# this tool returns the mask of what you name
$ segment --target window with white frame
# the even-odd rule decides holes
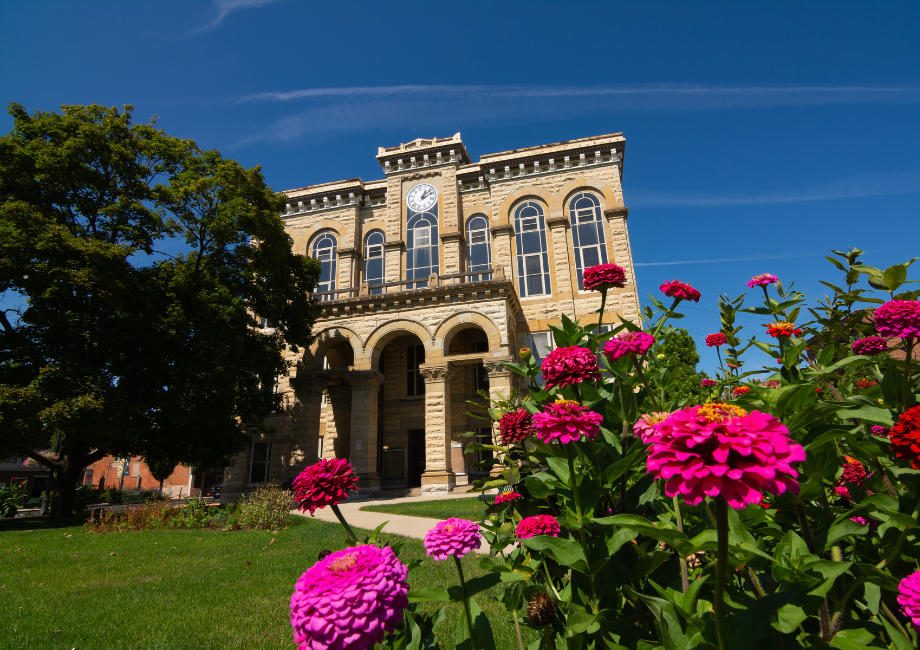
[[[249,470],[249,483],[262,483],[266,481],[268,477],[270,450],[270,442],[254,442],[251,447]]]
[[[418,279],[423,280],[406,286],[410,289],[427,287],[428,276],[433,273],[439,273],[438,204],[437,193],[433,187],[426,183],[421,183],[410,191],[407,198],[406,217],[406,280]],[[414,200],[416,188],[420,188],[424,191]]]
[[[475,215],[467,221],[467,272],[483,271],[491,268],[491,245],[488,219],[483,215]],[[476,281],[493,279],[491,274],[483,274],[470,277],[470,281]]]
[[[555,346],[551,331],[544,331],[542,332],[533,332],[526,335],[527,346],[530,350],[538,366],[542,364],[543,359],[553,350]],[[537,375],[536,380],[539,385],[543,386],[543,379],[542,372]]]
[[[532,201],[526,201],[516,207],[514,217],[520,297],[551,294],[549,268],[543,209],[541,205]]]
[[[384,264],[385,260],[383,242],[384,244],[384,233],[379,230],[374,230],[365,237],[364,250],[364,282],[371,285],[370,294],[380,294],[384,290],[380,287],[374,288],[375,285],[383,284],[385,269]]]
[[[573,195],[569,202],[569,213],[579,289],[583,289],[583,273],[585,269],[601,264],[607,264],[607,254],[599,199],[593,194],[584,192]]]
[[[407,397],[419,397],[425,395],[425,386],[424,379],[419,369],[420,364],[424,363],[425,359],[424,345],[409,345],[406,351],[406,393]]]
[[[336,283],[337,249],[337,238],[331,233],[327,232],[319,235],[314,241],[312,248],[312,256],[321,263],[321,272],[316,292],[334,291]],[[320,296],[321,300],[334,300],[334,294]]]

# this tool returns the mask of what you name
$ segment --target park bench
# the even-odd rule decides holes
[[[514,485],[503,485],[498,487],[498,490],[496,494],[488,494],[484,493],[480,494],[477,498],[488,505],[493,505],[497,496],[508,492],[514,491]]]
[[[123,497],[123,505],[127,505],[144,503],[147,499],[143,495],[135,494],[124,494]]]

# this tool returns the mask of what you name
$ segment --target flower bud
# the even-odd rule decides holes
[[[526,347],[524,347],[519,350],[519,354],[522,360],[526,362],[532,357],[532,353],[530,349]]]
[[[491,523],[493,524],[497,524],[498,523],[500,518],[498,514],[496,513],[492,513],[489,518]]]

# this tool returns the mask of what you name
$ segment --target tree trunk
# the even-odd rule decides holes
[[[83,465],[65,458],[64,466],[57,469],[57,479],[54,486],[53,498],[51,503],[50,516],[54,518],[69,518],[74,516],[74,500],[78,481]]]

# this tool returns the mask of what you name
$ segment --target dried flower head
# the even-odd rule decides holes
[[[790,438],[788,429],[774,416],[756,411],[748,413],[736,406],[714,403],[673,412],[666,421],[657,425],[658,436],[653,440],[647,464],[648,470],[654,477],[666,480],[665,492],[669,496],[680,494],[689,505],[696,505],[706,497],[722,496],[732,508],[740,509],[751,503],[759,503],[764,493],[781,494],[788,490],[798,494],[797,473],[791,463],[805,460],[804,448]]]
[[[293,483],[294,496],[300,510],[305,511],[309,509],[312,516],[317,509],[330,505],[336,505],[347,498],[347,490],[357,490],[357,478],[350,463],[345,459],[322,459],[317,463],[306,468],[297,476]]]
[[[615,264],[609,263],[590,267],[584,270],[583,277],[583,289],[590,291],[599,291],[611,288],[621,288],[625,287],[626,281],[626,275],[623,268]]]
[[[407,567],[401,563],[389,547],[382,548],[372,545],[363,545],[332,553],[305,572],[297,582],[291,600],[291,621],[298,650],[365,650],[382,641],[386,633],[392,632],[403,619],[403,611],[408,605]]]
[[[477,524],[469,520],[457,518],[452,518],[440,522],[425,535],[424,544],[428,555],[437,561],[445,559],[450,556],[461,558],[471,551],[480,548],[481,544],[480,530]]]
[[[558,608],[549,596],[549,595],[542,591],[536,591],[527,605],[527,613],[530,624],[535,627],[544,627],[553,623],[557,620],[558,614]]]
[[[560,387],[561,388],[579,383],[583,381],[594,381],[600,379],[600,372],[594,355],[589,349],[576,346],[553,349],[543,360],[541,368],[545,382],[546,388]]]

